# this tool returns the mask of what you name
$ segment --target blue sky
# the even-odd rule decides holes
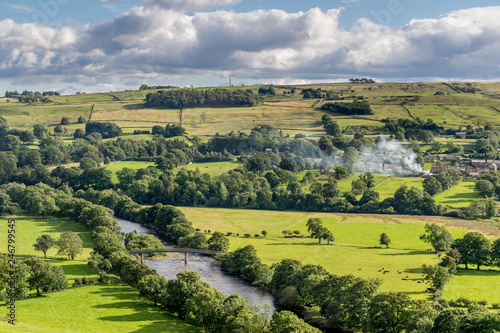
[[[85,91],[105,91],[137,88],[140,83],[190,85],[198,86],[223,84],[231,74],[235,84],[270,83],[295,83],[340,81],[359,76],[371,77],[381,81],[496,80],[500,78],[500,26],[498,1],[430,0],[347,0],[341,1],[227,0],[36,0],[12,1],[0,0],[0,96],[6,89],[59,90],[64,92]]]

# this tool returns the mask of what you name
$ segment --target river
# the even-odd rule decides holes
[[[247,284],[237,277],[227,274],[221,269],[218,261],[211,257],[207,256],[193,254],[189,254],[188,264],[185,264],[183,254],[179,255],[174,253],[169,253],[169,258],[156,259],[152,260],[145,259],[145,264],[149,267],[156,270],[158,274],[162,275],[168,279],[175,279],[178,272],[185,271],[195,271],[199,273],[202,280],[207,282],[213,287],[223,292],[228,295],[238,294],[251,303],[258,305],[263,305],[267,304],[275,308],[274,298],[269,292],[261,288],[255,287]],[[156,236],[156,232],[150,228],[140,224],[118,218],[115,218],[121,226],[122,231],[127,233],[135,230],[140,233],[152,234]],[[163,244],[167,247],[174,247],[173,245]]]

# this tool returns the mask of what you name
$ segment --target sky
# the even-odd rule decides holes
[[[342,82],[355,77],[368,77],[381,82],[398,81],[499,81],[500,75],[500,2],[496,0],[329,0],[102,0],[0,0],[0,97],[7,90],[57,90],[62,93],[115,91],[138,88],[143,83],[151,85],[208,86],[228,85],[230,76],[233,85],[270,84],[295,84],[317,82]]]

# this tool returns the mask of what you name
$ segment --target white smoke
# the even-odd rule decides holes
[[[429,174],[429,171],[423,169],[421,164],[417,163],[417,154],[412,150],[405,149],[401,143],[397,141],[389,140],[381,136],[376,146],[370,149],[365,149],[361,155],[360,153],[359,161],[357,165],[359,171],[395,175],[402,175],[406,176],[413,175]]]

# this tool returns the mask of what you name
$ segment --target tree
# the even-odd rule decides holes
[[[315,328],[308,324],[302,319],[292,312],[288,311],[280,311],[274,313],[270,325],[270,332],[273,333],[320,333],[321,331]]]
[[[500,331],[500,314],[496,313],[484,312],[473,312],[467,316],[463,317],[458,326],[456,333],[495,333]]]
[[[147,297],[147,298],[155,303],[155,306],[157,306],[163,295],[167,290],[167,281],[164,277],[157,274],[147,275],[141,278],[141,279],[138,283],[137,288],[141,294]]]
[[[80,161],[80,167],[83,171],[84,170],[96,169],[98,166],[97,162],[87,157],[83,157]]]
[[[60,125],[62,125],[66,126],[70,124],[69,118],[67,117],[62,117],[61,120]]]
[[[14,214],[16,211],[16,206],[12,203],[11,198],[4,189],[0,189],[0,216],[4,215],[5,214]]]
[[[462,256],[461,263],[465,264],[466,269],[468,268],[468,264],[473,264],[477,265],[477,269],[480,270],[480,266],[488,263],[490,259],[490,255],[491,243],[484,235],[479,232],[469,232],[461,239],[457,239],[453,244],[453,248],[457,249]]]
[[[53,290],[61,290],[67,288],[68,282],[65,277],[62,268],[59,266],[52,265],[37,258],[29,258],[24,262],[29,266],[30,272],[29,278],[27,279],[30,289],[36,289],[37,293],[37,296],[41,296],[41,291],[45,292]]]
[[[203,249],[207,248],[207,238],[204,233],[199,232],[195,232],[194,234],[183,237],[179,240],[179,246],[182,247],[198,249]]]
[[[500,267],[500,238],[494,241],[491,250],[491,259],[493,263]]]
[[[448,268],[442,266],[434,265],[427,265],[425,264],[421,267],[423,267],[423,272],[427,274],[427,279],[433,280],[432,281],[432,285],[433,283],[434,288],[442,290],[447,282],[451,279],[451,275],[449,272]]]
[[[458,327],[460,323],[461,319],[467,316],[467,310],[463,309],[449,308],[441,311],[435,319],[433,327],[430,333],[456,333]]]
[[[344,152],[343,159],[343,165],[348,169],[349,173],[353,173],[353,172],[358,161],[358,157],[359,153],[358,152],[355,148],[351,147],[347,147]]]
[[[319,218],[310,218],[307,223],[306,225],[308,229],[308,231],[311,235],[311,237],[319,239],[319,243],[321,243],[321,239],[322,239],[326,231],[328,231],[327,229],[323,227],[323,223],[321,219]]]
[[[77,121],[80,125],[82,123],[86,123],[86,118],[83,116],[79,116]]]
[[[48,131],[46,127],[44,125],[40,124],[35,124],[37,125],[34,125],[33,133],[36,138],[40,140],[48,136]]]
[[[442,192],[443,191],[441,183],[433,176],[429,176],[424,180],[423,185],[424,190],[432,196],[433,196]]]
[[[44,254],[45,259],[47,256],[47,251],[55,245],[56,245],[56,240],[49,235],[45,234],[40,236],[36,239],[36,243],[32,245],[36,251],[42,251]]]
[[[495,193],[495,188],[493,184],[489,181],[485,179],[480,179],[476,181],[475,185],[475,189],[481,197],[485,197],[486,198],[493,196]]]
[[[108,271],[110,271],[112,267],[112,265],[109,259],[105,258],[100,254],[93,251],[92,253],[91,251],[91,256],[89,257],[88,266],[96,270],[97,270],[98,274],[102,282],[104,279],[104,277]]]
[[[57,246],[60,248],[57,254],[65,254],[74,261],[75,256],[83,252],[82,248],[83,242],[81,238],[73,232],[69,231],[62,234],[57,242]]]
[[[386,245],[386,248],[389,248],[389,243],[390,245],[391,241],[386,233],[382,233],[380,236],[380,244],[382,245]]]
[[[431,245],[436,252],[437,253],[441,251],[446,251],[450,249],[453,242],[453,237],[450,232],[446,230],[444,226],[440,226],[435,223],[427,223],[424,228],[425,232],[424,234],[420,235],[420,240],[431,244]]]
[[[207,240],[208,245],[208,249],[218,251],[226,251],[228,250],[230,245],[230,241],[223,233],[219,232],[214,232],[208,241]]]
[[[322,236],[323,236],[324,239],[327,240],[327,245],[329,245],[332,240],[332,242],[334,241],[334,237],[331,231],[330,231],[325,228],[325,231]]]
[[[266,230],[264,230],[261,232],[264,237],[266,237],[268,233]]]

